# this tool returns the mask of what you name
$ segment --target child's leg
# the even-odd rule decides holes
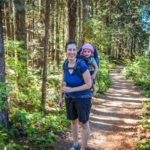
[[[97,95],[96,94],[96,86],[93,82],[92,89],[93,87],[93,96]]]

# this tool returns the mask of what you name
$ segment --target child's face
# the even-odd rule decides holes
[[[89,58],[90,57],[92,53],[90,49],[84,49],[83,51],[83,55],[87,58]]]

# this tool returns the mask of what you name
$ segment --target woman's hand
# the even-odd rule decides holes
[[[73,92],[73,88],[69,87],[63,87],[62,90],[62,92],[67,93]]]

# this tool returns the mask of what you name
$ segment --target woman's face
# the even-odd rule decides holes
[[[74,60],[76,57],[77,53],[77,49],[75,44],[69,44],[67,47],[67,49],[66,54],[68,59],[70,60]]]

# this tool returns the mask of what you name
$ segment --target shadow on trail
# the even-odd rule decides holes
[[[129,103],[127,102],[137,103],[141,103],[141,101],[137,100],[133,100],[136,98],[130,99],[132,98],[128,98],[122,97],[124,98],[119,98],[113,97],[115,98],[111,97],[107,97],[106,100],[107,102],[109,100],[114,101],[118,101],[119,102],[120,101],[125,102]]]
[[[119,89],[120,90],[125,89],[129,90],[129,87],[128,86],[120,85],[114,85],[110,87],[114,89]],[[131,90],[130,88],[130,91],[135,90],[133,87]]]
[[[133,118],[137,118],[138,116],[134,114],[129,114],[131,115],[127,114],[115,113],[116,112],[111,113],[113,112],[104,112],[100,111],[93,109],[95,110],[90,111],[94,114],[92,115],[96,114],[102,116],[108,116],[116,118],[120,117],[118,118],[123,118],[130,119],[132,117]]]
[[[106,131],[111,131],[115,132],[113,131],[122,132],[120,131],[125,132],[130,132],[130,129],[134,130],[133,129],[133,124],[127,123],[123,121],[119,120],[112,120],[100,119],[92,117],[90,119],[90,124],[93,130],[94,128],[96,129]],[[120,124],[124,127],[119,126]]]
[[[113,119],[115,120],[101,119],[92,117],[91,116],[90,121],[95,122],[93,121],[98,122],[100,122],[105,123],[111,125],[116,124],[114,125],[122,124],[128,126],[129,126],[131,125],[121,120]]]
[[[103,107],[107,107],[117,109],[132,109],[130,110],[137,109],[141,109],[141,107],[133,106],[135,107],[128,106],[130,107],[125,107],[121,106],[123,107],[117,106],[111,106],[102,104],[98,104]]]
[[[115,93],[107,92],[106,96],[107,94],[108,98],[110,96],[111,97],[115,97],[115,98],[119,97],[120,99],[120,97],[129,98],[134,97],[134,99],[139,98],[139,94],[135,93],[137,94],[131,93],[133,94],[129,93],[131,94],[126,94],[126,95],[121,92],[119,93]]]
[[[131,129],[133,132],[133,128],[132,125],[129,129],[129,125],[127,128],[123,127],[120,127],[116,125],[111,125],[113,124],[109,125],[103,124],[102,123],[92,122],[91,120],[90,125],[92,126],[92,130],[94,128],[100,130],[106,131],[110,131],[115,132],[113,131],[122,132],[130,132]]]

